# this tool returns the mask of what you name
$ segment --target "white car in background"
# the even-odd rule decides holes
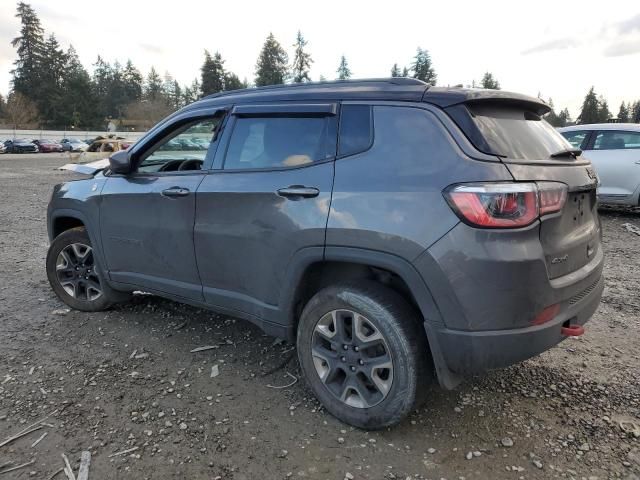
[[[640,205],[640,124],[620,123],[606,123],[602,124],[592,124],[576,125],[557,129],[572,146],[581,150],[584,156],[591,161],[599,177],[598,198],[602,203],[613,204],[621,204],[635,206]]]

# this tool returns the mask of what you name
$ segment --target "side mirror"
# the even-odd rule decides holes
[[[110,170],[115,173],[120,174],[125,174],[130,173],[132,167],[131,156],[126,150],[122,150],[112,154],[109,159]]]

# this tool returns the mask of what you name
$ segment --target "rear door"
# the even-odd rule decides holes
[[[214,161],[214,170],[208,174],[199,187],[196,198],[195,248],[205,299],[210,304],[239,311],[265,319],[280,318],[278,303],[285,274],[292,257],[307,247],[323,248],[333,182],[336,147],[336,122],[337,104],[291,104],[238,106],[233,110]]]
[[[598,194],[603,202],[616,202],[630,200],[636,203],[635,195],[640,185],[640,132],[633,132],[621,130],[601,130],[596,132],[593,139],[584,155],[591,161],[597,172],[600,180],[600,185],[598,189]]]

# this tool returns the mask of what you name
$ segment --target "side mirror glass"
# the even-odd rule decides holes
[[[132,167],[131,156],[126,150],[122,150],[112,154],[109,158],[110,170],[115,173],[120,174],[125,174],[130,173]]]

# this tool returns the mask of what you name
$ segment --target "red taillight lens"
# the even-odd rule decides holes
[[[567,190],[566,185],[553,182],[541,182],[539,186],[535,183],[497,183],[457,185],[445,190],[445,196],[451,206],[461,219],[472,226],[487,228],[518,228],[528,226],[542,215],[558,211],[562,208],[566,199]]]
[[[539,200],[540,216],[551,213],[559,212],[564,206],[567,196],[567,185],[555,182],[538,182],[537,184],[539,192]]]
[[[537,193],[535,184],[523,184],[512,183],[508,184],[476,184],[458,185],[447,191],[446,196],[450,204],[464,221],[474,226],[490,228],[514,228],[521,227],[531,224],[538,216]]]

